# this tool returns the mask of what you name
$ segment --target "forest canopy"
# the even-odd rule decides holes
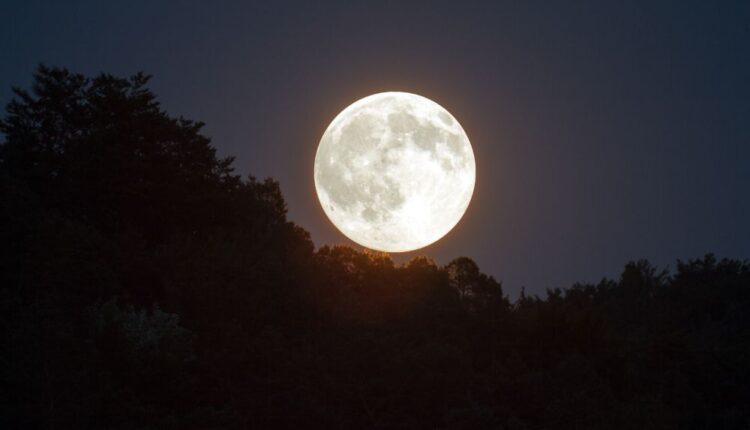
[[[286,205],[277,182],[234,174],[232,158],[219,158],[200,122],[172,117],[160,107],[144,73],[125,78],[104,74],[90,78],[61,68],[39,66],[30,89],[16,88],[0,124],[0,364],[0,428],[296,428],[555,429],[749,428],[750,419],[750,263],[707,256],[677,263],[673,272],[658,269],[646,261],[627,262],[620,278],[547,291],[545,298],[525,294],[510,302],[498,280],[483,273],[472,259],[461,256],[442,266],[423,256],[397,266],[388,255],[344,246],[314,246],[307,231],[286,219]]]

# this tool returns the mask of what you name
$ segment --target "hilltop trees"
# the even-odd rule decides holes
[[[149,415],[140,401],[168,387],[122,373],[143,363],[137,335],[119,336],[128,318],[115,319],[105,325],[107,337],[94,328],[105,310],[115,308],[121,312],[155,312],[159,305],[176,317],[154,320],[152,324],[171,324],[188,333],[178,339],[190,339],[203,349],[234,332],[237,336],[215,347],[219,349],[243,340],[248,331],[282,320],[301,299],[292,289],[301,285],[313,250],[307,233],[286,220],[286,207],[277,183],[271,180],[243,179],[232,173],[231,158],[219,159],[208,138],[199,133],[203,124],[166,115],[147,86],[148,77],[139,73],[128,80],[104,74],[90,79],[63,69],[39,67],[31,93],[17,88],[0,127],[5,138],[0,148],[0,236],[3,245],[0,251],[3,316],[10,331],[3,348],[13,386],[13,409],[36,404],[38,419],[52,425],[74,416],[83,421],[87,414],[100,414],[121,402],[134,402],[128,416],[135,420]],[[173,401],[158,403],[177,408]],[[122,391],[124,397],[110,397]]]
[[[30,92],[18,89],[0,126],[0,272],[0,425],[4,428],[438,428],[453,429],[608,428],[746,428],[750,422],[750,376],[746,362],[750,352],[750,263],[709,257],[679,263],[672,275],[644,261],[628,263],[619,279],[548,291],[546,298],[525,295],[511,304],[498,281],[482,273],[474,261],[462,256],[442,266],[423,256],[399,266],[384,254],[337,246],[314,249],[307,232],[286,219],[286,205],[276,182],[235,176],[231,158],[219,158],[197,122],[171,117],[160,108],[142,73],[126,79],[105,75],[89,78],[63,69],[40,67]]]

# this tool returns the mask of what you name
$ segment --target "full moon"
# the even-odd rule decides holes
[[[336,116],[324,133],[318,146],[314,167],[314,178],[317,195],[326,215],[343,234],[358,244],[376,250],[390,252],[404,252],[422,248],[442,238],[457,224],[467,209],[474,189],[476,169],[474,155],[467,135],[459,123],[445,108],[424,97],[406,92],[385,92],[368,96],[353,103]]]

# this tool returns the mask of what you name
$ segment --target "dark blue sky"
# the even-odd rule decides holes
[[[524,284],[530,292],[618,275],[625,261],[644,257],[662,265],[711,251],[720,256],[750,258],[750,2],[575,2],[482,2],[436,1],[417,3],[399,1],[291,2],[118,2],[38,2],[4,1],[0,14],[0,102],[10,101],[10,84],[28,86],[37,63],[68,67],[77,72],[128,75],[140,70],[154,75],[152,86],[169,113],[203,121],[221,155],[234,155],[239,173],[278,178],[288,203],[290,218],[310,230],[316,245],[347,242],[324,216],[314,193],[312,170],[317,142],[332,118],[349,103],[371,93],[389,90],[413,91],[433,99],[453,113],[469,134],[477,159],[477,188],[467,215],[446,238],[420,252],[443,262],[460,255],[472,256],[483,270],[502,280],[513,298]]]

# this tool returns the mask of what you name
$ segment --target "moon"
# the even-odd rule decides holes
[[[368,96],[353,103],[336,116],[322,136],[315,157],[314,178],[317,195],[326,215],[345,236],[364,247],[387,252],[404,252],[423,248],[442,238],[459,222],[469,205],[475,185],[476,168],[474,155],[467,134],[456,119],[444,108],[430,99],[406,92],[385,92]]]

